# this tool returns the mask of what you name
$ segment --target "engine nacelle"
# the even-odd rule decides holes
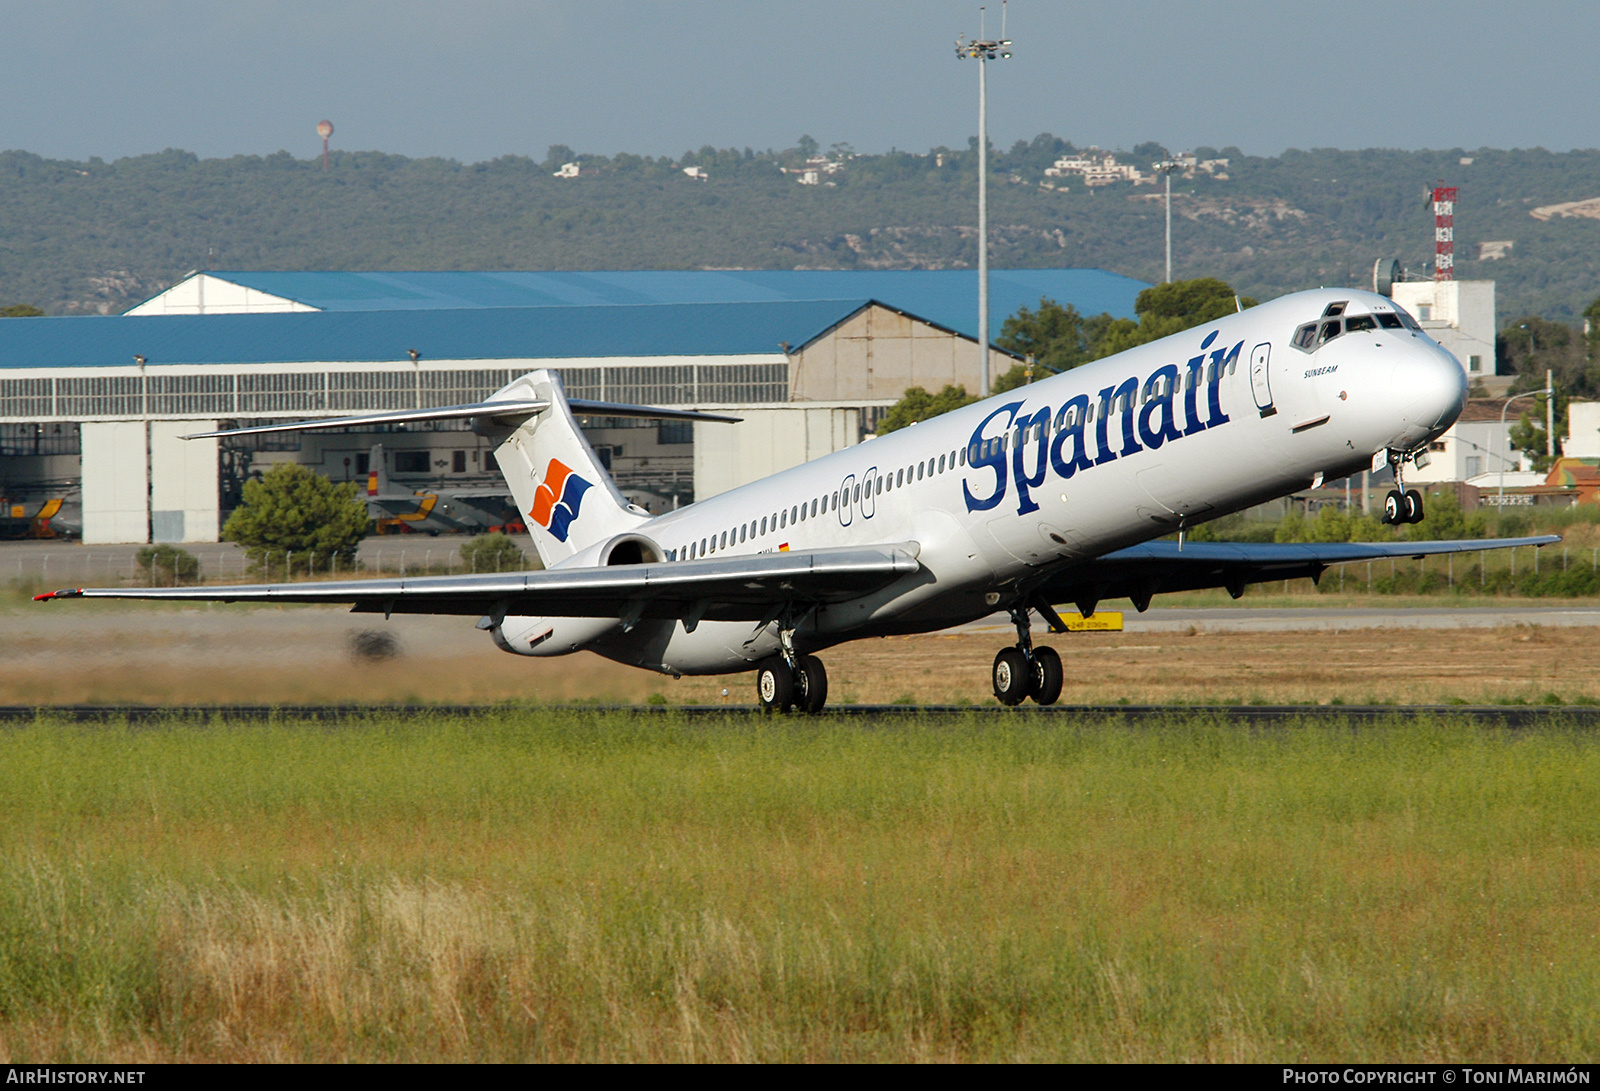
[[[535,657],[555,657],[581,650],[597,639],[620,626],[620,618],[578,617],[563,617],[553,618],[518,616],[506,616],[497,624],[491,624],[489,630],[497,646],[506,652]]]
[[[542,617],[508,616],[488,627],[498,647],[511,653],[537,657],[550,657],[564,655],[580,650],[619,627],[622,621],[615,617]],[[641,534],[625,533],[617,535],[595,547],[593,554],[576,556],[568,566],[603,566],[655,563],[665,562],[665,553],[655,541]]]
[[[600,566],[661,563],[666,560],[665,551],[653,540],[641,534],[625,533],[613,537],[601,545],[597,561]]]

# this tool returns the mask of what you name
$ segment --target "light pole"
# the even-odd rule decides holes
[[[1511,402],[1519,399],[1544,395],[1553,400],[1554,391],[1552,386],[1548,386],[1543,390],[1528,392],[1507,398],[1502,408],[1500,435],[1503,443],[1507,443],[1507,438],[1505,430],[1505,416]],[[1506,453],[1501,455],[1501,466],[1499,476],[1499,483],[1497,495],[1500,499],[1498,506],[1503,508],[1504,482],[1505,465],[1510,456]],[[1547,384],[1551,381],[1547,378]]]
[[[1173,160],[1169,153],[1164,153],[1163,160],[1152,165],[1153,169],[1164,177],[1165,187],[1165,276],[1164,283],[1172,283],[1172,215],[1171,192],[1171,174],[1180,168],[1181,164]]]
[[[984,38],[984,7],[980,7],[980,36],[971,40],[957,39],[955,49],[958,60],[970,57],[978,61],[979,92],[978,164],[979,200],[978,230],[979,240],[978,272],[979,276],[979,372],[980,398],[990,394],[989,353],[987,212],[986,62],[990,59],[1009,59],[1011,41],[1004,36],[1005,6],[1002,2],[1002,33],[998,40]]]

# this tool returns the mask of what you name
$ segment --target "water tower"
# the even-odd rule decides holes
[[[323,152],[323,163],[324,171],[328,170],[328,142],[334,131],[334,127],[331,121],[324,119],[317,124],[317,133],[322,138]]]

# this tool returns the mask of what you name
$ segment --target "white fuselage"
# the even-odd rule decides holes
[[[1460,364],[1381,295],[1326,289],[1295,294],[988,399],[657,517],[638,528],[672,560],[879,543],[913,543],[922,571],[863,599],[819,608],[796,633],[796,644],[810,651],[862,636],[937,630],[993,611],[993,594],[1017,582],[1305,488],[1319,475],[1333,480],[1369,467],[1376,451],[1413,449],[1442,433],[1460,413],[1466,379]],[[561,628],[584,639],[554,641],[532,654],[559,654],[581,645],[620,661],[671,673],[717,673],[746,669],[779,648],[775,624],[758,631],[748,622],[644,622],[625,632],[617,619],[563,619]],[[595,564],[594,546],[559,564],[559,568]],[[1343,314],[1324,315],[1341,302]]]

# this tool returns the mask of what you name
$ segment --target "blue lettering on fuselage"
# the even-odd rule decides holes
[[[969,444],[968,465],[974,468],[988,467],[996,473],[996,480],[993,493],[984,499],[975,498],[963,479],[963,492],[968,512],[994,509],[1003,499],[1006,491],[1007,471],[1004,444],[999,436],[984,438],[983,433],[991,421],[1004,414],[1007,421],[1001,430],[1002,436],[1023,404],[1019,401],[1003,405],[985,417],[974,432]]]
[[[993,510],[1004,500],[1009,480],[1016,485],[1019,516],[1040,509],[1032,494],[1043,485],[1049,472],[1064,480],[1104,464],[1164,446],[1230,422],[1221,406],[1221,378],[1239,361],[1243,340],[1228,348],[1211,348],[1220,331],[1212,331],[1201,343],[1199,352],[1183,365],[1165,364],[1143,379],[1129,378],[1102,389],[1095,395],[1093,436],[1086,435],[1091,407],[1089,394],[1074,395],[1053,416],[1050,405],[1022,414],[1024,402],[1009,402],[987,415],[972,433],[967,450],[968,469],[988,469],[996,475],[988,496],[976,497],[964,478],[963,495],[968,512]],[[1120,437],[1111,434],[1111,414],[1121,411]],[[1000,417],[1005,421],[991,436],[984,433]],[[1206,387],[1205,404],[1200,402],[1200,386]]]

